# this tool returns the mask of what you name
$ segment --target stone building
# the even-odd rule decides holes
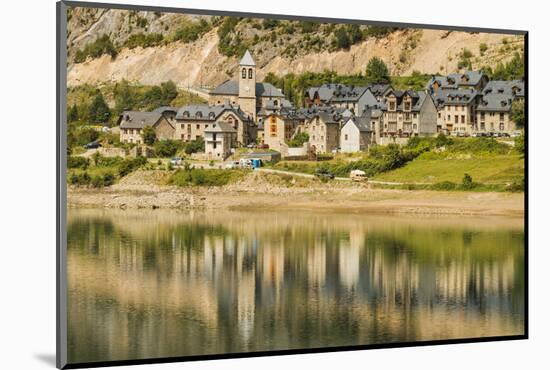
[[[476,108],[478,101],[479,92],[471,89],[440,89],[435,92],[434,97],[437,108],[438,116],[438,131],[449,134],[464,135],[471,134],[474,130],[476,119]]]
[[[231,149],[236,146],[237,131],[229,124],[224,122],[214,123],[204,130],[205,151],[206,157],[210,160],[225,160],[231,153]]]
[[[270,149],[280,151],[282,146],[286,144],[295,135],[300,124],[304,122],[304,117],[296,112],[295,110],[289,110],[283,109],[277,112],[272,112],[264,116],[262,122],[262,138],[261,142],[268,145]]]
[[[141,135],[142,131],[145,126],[150,126],[154,128],[157,140],[173,139],[175,131],[175,126],[164,114],[157,112],[124,111],[120,116],[117,124],[120,128],[120,141],[123,143],[143,144],[143,139]]]
[[[374,143],[374,133],[372,126],[370,111],[367,111],[363,116],[350,118],[342,127],[340,133],[340,151],[345,153],[363,151],[367,151],[370,145]]]
[[[175,136],[178,140],[187,141],[197,140],[204,137],[205,130],[211,128],[216,123],[225,122],[235,129],[236,133],[236,145],[246,145],[256,139],[256,127],[251,117],[240,109],[226,102],[225,104],[212,106],[204,104],[192,105],[187,105],[180,108],[176,114]]]
[[[317,153],[328,153],[338,149],[339,141],[339,133],[341,121],[341,115],[331,111],[318,111],[310,116],[311,117],[306,120],[302,131],[308,133],[309,137],[309,143],[311,147],[314,147]]]
[[[424,136],[434,135],[437,131],[437,112],[436,107],[430,95],[424,92],[408,90],[403,91],[393,90],[386,94],[385,103],[382,107],[383,114],[382,119],[383,124],[380,135],[382,137],[401,137]]]
[[[228,80],[218,86],[210,92],[209,104],[214,105],[220,105],[227,101],[234,105],[237,105],[255,121],[258,111],[270,103],[276,106],[280,105],[284,99],[282,92],[270,83],[262,83],[256,82],[256,64],[248,50],[240,61],[236,80]]]

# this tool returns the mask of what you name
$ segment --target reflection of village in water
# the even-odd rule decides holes
[[[523,220],[475,220],[459,222],[455,219],[421,219],[413,221],[398,218],[349,215],[304,215],[255,213],[175,215],[158,213],[127,213],[114,211],[70,210],[68,227],[69,307],[69,358],[75,362],[270,350],[523,334],[524,289]]]

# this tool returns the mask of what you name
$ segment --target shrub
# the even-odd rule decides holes
[[[243,177],[246,171],[242,170],[232,170],[210,169],[193,169],[186,167],[187,168],[177,170],[168,180],[169,184],[180,186],[222,186],[231,182],[235,182]]]
[[[456,184],[449,181],[444,181],[442,182],[436,183],[432,185],[432,189],[435,190],[456,190],[457,186]]]
[[[152,126],[145,126],[141,131],[141,135],[143,139],[143,142],[148,145],[153,145],[156,140],[156,133]]]
[[[82,169],[86,169],[89,165],[89,159],[84,157],[76,156],[69,156],[67,159],[67,168],[72,169],[78,168]]]
[[[309,140],[309,136],[308,134],[304,132],[300,132],[295,135],[288,143],[289,147],[302,147],[304,143],[308,142]]]
[[[140,33],[136,33],[138,34],[133,34],[124,42],[123,46],[128,48],[133,49],[137,47],[141,47],[144,48],[157,46],[162,44],[164,40],[163,34],[157,33],[146,33],[148,34]]]
[[[486,43],[481,43],[479,46],[480,55],[484,55],[484,54],[488,49],[488,47]]]
[[[462,188],[465,189],[472,189],[474,186],[473,180],[471,176],[469,174],[465,173],[462,182]]]
[[[518,153],[523,154],[525,153],[525,141],[524,136],[523,134],[518,137],[514,139],[514,144],[515,142],[514,148]]]
[[[385,63],[381,59],[377,57],[372,57],[369,61],[366,68],[366,79],[368,83],[385,83],[389,82],[389,72],[387,67]]]
[[[155,142],[154,147],[155,153],[157,157],[171,157],[175,155],[182,147],[181,141],[171,140],[163,140]]]
[[[337,49],[348,49],[350,46],[350,40],[347,32],[345,26],[341,26],[335,30],[334,35],[334,42]]]
[[[205,144],[203,138],[201,137],[202,138],[188,142],[185,146],[185,152],[186,154],[190,154],[200,152],[204,152],[205,148]]]
[[[272,29],[276,27],[280,24],[280,21],[276,19],[271,19],[267,18],[262,21],[262,25],[264,29]]]
[[[89,43],[82,49],[77,50],[74,59],[75,63],[81,63],[85,61],[88,57],[95,58],[99,57],[102,55],[107,54],[114,58],[117,56],[117,51],[108,34],[104,34],[99,37],[93,42]]]
[[[516,180],[509,185],[508,186],[506,189],[507,191],[514,192],[521,192],[525,191],[525,180],[523,176],[521,179]]]
[[[127,175],[132,172],[146,163],[147,163],[147,159],[144,157],[139,156],[133,159],[125,159],[120,165],[118,171],[120,177],[123,177]]]
[[[180,28],[174,33],[173,38],[174,41],[181,41],[185,43],[188,43],[196,40],[211,29],[211,25],[204,19],[201,19],[199,22],[190,24]]]

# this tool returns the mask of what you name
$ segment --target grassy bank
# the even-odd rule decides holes
[[[275,169],[312,174],[321,169],[326,170],[340,177],[348,177],[351,170],[362,170],[373,180],[401,183],[405,185],[378,185],[380,186],[405,189],[488,191],[523,191],[524,177],[524,161],[522,151],[522,138],[518,139],[514,146],[500,142],[491,138],[456,138],[438,137],[436,138],[412,138],[406,146],[391,145],[374,147],[368,153],[338,154],[331,160],[319,162],[307,161],[282,161],[272,166]],[[469,177],[469,183],[463,185],[464,177]]]

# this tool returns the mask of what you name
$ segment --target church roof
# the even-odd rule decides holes
[[[256,66],[256,64],[249,51],[247,50],[242,58],[239,63],[239,65],[244,66]]]
[[[234,80],[228,80],[221,84],[216,87],[211,93],[213,95],[227,95],[238,96],[239,92],[239,82]],[[283,95],[278,88],[269,83],[261,83],[257,82],[255,86],[255,90],[256,96],[263,97],[284,97],[284,93]]]

